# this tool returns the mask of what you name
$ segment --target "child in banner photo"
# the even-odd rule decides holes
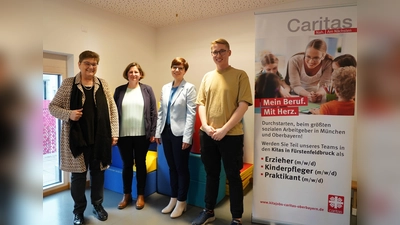
[[[287,84],[286,84],[282,75],[278,70],[278,66],[279,60],[274,54],[270,53],[269,53],[267,54],[266,54],[262,57],[261,62],[263,68],[263,72],[268,73],[274,73],[279,76],[280,80],[280,86],[279,90],[281,98],[282,97],[291,97],[290,92],[290,86]]]
[[[332,74],[332,87],[338,99],[330,101],[321,105],[319,109],[311,109],[310,112],[317,115],[319,114],[324,115],[354,115],[355,103],[353,99],[355,95],[356,85],[356,68],[351,66],[341,67],[335,70]]]
[[[332,69],[335,70],[341,67],[352,66],[356,68],[357,66],[357,62],[354,56],[353,56],[349,54],[345,54],[337,57],[332,61]],[[355,100],[355,97],[352,99]]]
[[[256,81],[260,75],[264,73],[273,73],[277,75],[280,79],[280,88],[279,86],[280,97],[290,97],[290,89],[289,85],[286,84],[282,75],[278,70],[278,65],[279,61],[277,57],[274,54],[270,53],[265,53],[261,59],[262,70],[256,75]]]
[[[313,39],[306,47],[305,52],[294,54],[289,60],[285,81],[297,95],[304,96],[308,98],[310,102],[321,102],[323,94],[325,96],[324,84],[331,79],[332,67],[332,57],[327,52],[327,46],[326,42],[320,39]]]
[[[262,72],[258,77],[255,84],[255,97],[256,99],[265,98],[278,98],[282,97],[282,95],[280,91],[281,89],[281,80],[279,76],[275,73],[267,72],[268,73]]]
[[[353,56],[349,54],[345,54],[337,57],[332,61],[332,69],[335,70],[341,67],[351,66],[356,67],[357,67],[357,62],[354,56]]]

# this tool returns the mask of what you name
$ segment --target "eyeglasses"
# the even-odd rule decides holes
[[[214,56],[217,56],[219,54],[222,56],[223,55],[228,51],[224,49],[222,49],[218,51],[214,51],[210,53]]]
[[[308,61],[310,61],[313,60],[311,61],[316,62],[321,60],[325,57],[312,57],[312,58],[309,56],[305,56],[305,59]]]
[[[173,66],[170,68],[174,71],[178,69],[178,71],[183,71],[184,69],[184,67]]]
[[[97,67],[99,65],[96,63],[91,63],[87,61],[83,61],[82,63],[86,66],[88,67],[93,66],[93,67]]]

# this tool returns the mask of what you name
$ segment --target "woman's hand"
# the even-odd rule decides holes
[[[183,142],[182,145],[182,150],[186,150],[190,145],[190,144]]]
[[[290,93],[288,92],[290,91],[288,91],[282,87],[280,89],[280,93],[282,97],[286,98],[287,97],[291,97]]]
[[[150,141],[151,143],[155,142],[155,137],[153,136],[150,137]]]
[[[311,92],[307,95],[309,102],[316,102],[316,96],[314,92]]]
[[[161,138],[155,138],[155,142],[159,145],[161,144]]]
[[[78,121],[83,115],[83,108],[75,110],[72,110],[70,115],[69,118],[73,121]]]
[[[118,137],[112,137],[112,146],[116,145],[118,141]]]
[[[313,92],[313,91],[309,93],[308,98],[309,101],[314,103],[317,102],[321,102],[322,98],[322,96],[320,93],[316,92]]]
[[[322,97],[326,95],[327,94],[324,89],[319,89],[316,93],[318,97],[317,102],[321,102],[322,101]]]
[[[316,102],[321,102],[322,100],[322,96],[324,95],[318,92],[315,93],[316,99],[315,103]]]

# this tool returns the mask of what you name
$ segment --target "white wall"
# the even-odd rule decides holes
[[[30,85],[35,91],[42,91],[40,85],[43,81],[38,82],[33,78],[38,78],[34,75],[40,74],[40,67],[42,58],[41,55],[42,37],[41,33],[42,15],[41,0],[35,0],[25,1],[23,0],[2,0],[0,4],[0,25],[1,29],[0,48],[0,54],[4,59],[10,74],[12,74],[11,78],[23,79],[21,81],[17,81],[22,87],[28,79],[30,84],[34,82],[39,86],[33,86],[35,87],[39,87],[37,90]]]
[[[77,64],[79,54],[85,50],[91,50],[97,52],[100,56],[100,60],[97,75],[107,80],[113,91],[117,86],[127,82],[122,76],[123,71],[130,62],[136,61],[142,66],[146,74],[150,79],[155,76],[155,61],[156,51],[155,47],[156,29],[116,15],[78,1],[70,0],[44,0],[43,5],[44,9],[43,20],[44,27],[43,32],[43,50],[46,51],[70,55],[69,60],[72,65],[73,71],[68,71],[68,76],[74,76],[79,70]]]

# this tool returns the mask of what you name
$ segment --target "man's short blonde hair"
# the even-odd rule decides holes
[[[221,44],[225,45],[228,49],[229,50],[230,50],[230,46],[227,40],[220,38],[218,39],[217,39],[211,42],[211,45],[217,44]]]

